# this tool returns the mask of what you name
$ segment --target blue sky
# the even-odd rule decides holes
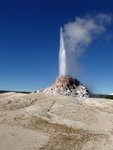
[[[39,0],[9,0],[0,1],[0,90],[12,90],[33,91],[39,89],[44,88],[48,86],[54,81],[58,74],[58,62],[59,40],[59,33],[60,27],[69,22],[73,21],[76,16],[82,17],[87,13],[113,13],[113,4],[112,0],[106,1],[108,0],[97,0],[93,1],[89,0],[81,0],[77,1],[73,0],[66,1],[62,0],[45,0],[47,1]],[[107,27],[107,32],[105,33],[93,42],[79,59],[79,64],[81,67],[81,73],[76,77],[82,82],[92,89],[96,93],[113,93],[113,24]]]

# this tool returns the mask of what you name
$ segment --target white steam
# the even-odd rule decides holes
[[[60,77],[61,75],[65,76],[66,74],[66,67],[67,69],[66,62],[66,52],[64,44],[64,40],[63,36],[62,27],[60,30],[60,45],[59,58],[59,73]]]
[[[62,33],[62,29],[61,32],[60,51],[59,56],[59,74],[62,75],[67,75],[76,76],[79,71],[78,63],[78,59],[97,36],[106,31],[106,25],[110,23],[111,23],[112,17],[111,19],[111,15],[103,13],[100,13],[95,16],[91,16],[89,15],[82,18],[78,17],[75,18],[75,20],[64,25],[63,34]],[[63,38],[64,36],[64,40]]]

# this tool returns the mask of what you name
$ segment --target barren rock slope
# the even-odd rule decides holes
[[[80,98],[68,97],[59,95],[55,95],[39,94],[35,93],[29,94],[9,93],[0,94],[0,150],[113,150],[113,101],[105,99],[84,98]]]

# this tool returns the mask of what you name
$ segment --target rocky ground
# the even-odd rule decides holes
[[[0,94],[0,150],[113,150],[113,101],[108,99],[92,98],[80,98],[70,97],[59,95],[52,95],[40,93],[22,94],[20,93],[11,92],[7,93]]]

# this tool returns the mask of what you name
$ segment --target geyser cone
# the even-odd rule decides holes
[[[68,76],[61,76],[57,78],[53,84],[49,87],[43,90],[40,90],[36,92],[41,92],[49,94],[57,94],[69,96],[78,97],[89,97],[90,95],[90,94],[87,88],[82,84],[81,83],[80,81],[72,77]]]

